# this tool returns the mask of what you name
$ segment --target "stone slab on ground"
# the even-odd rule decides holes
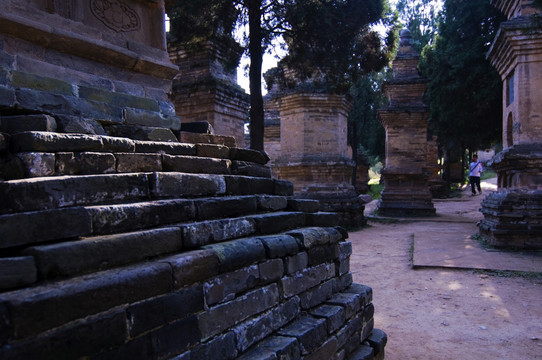
[[[439,267],[504,271],[542,272],[542,252],[531,252],[523,251],[519,252],[494,250],[483,248],[478,241],[470,237],[478,231],[475,223],[471,224],[455,224],[449,223],[445,225],[434,223],[418,223],[419,226],[426,226],[427,230],[418,230],[414,232],[413,268],[426,267]]]
[[[482,195],[470,196],[470,186],[464,187],[460,197],[445,199],[435,199],[436,217],[385,217],[379,216],[373,212],[377,207],[377,201],[373,201],[366,205],[366,215],[370,221],[376,221],[406,223],[415,223],[415,226],[409,227],[409,234],[413,239],[413,246],[412,267],[417,268],[427,267],[436,268],[477,269],[482,270],[535,272],[542,272],[542,251],[507,251],[484,247],[480,242],[471,237],[479,232],[477,223],[483,218],[483,214],[479,211],[481,202],[487,194],[496,190],[496,178],[482,181]]]

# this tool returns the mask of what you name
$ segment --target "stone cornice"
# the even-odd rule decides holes
[[[126,41],[113,42],[106,40],[100,32],[79,22],[64,18],[62,28],[48,25],[42,14],[36,13],[29,16],[22,16],[13,11],[0,12],[0,32],[7,34],[38,45],[65,53],[89,59],[101,63],[154,76],[165,79],[172,79],[179,69],[170,62],[167,52],[144,44]]]
[[[503,79],[505,78],[518,61],[520,57],[530,57],[535,56],[542,57],[542,31],[533,29],[530,17],[521,17],[510,21],[504,22],[498,32],[486,56],[497,70]]]

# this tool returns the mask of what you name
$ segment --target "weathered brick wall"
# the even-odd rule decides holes
[[[65,132],[134,137],[135,128],[139,130],[139,138],[147,140],[176,140],[169,130],[180,129],[180,122],[168,97],[171,90],[171,80],[178,68],[170,63],[167,52],[163,27],[164,1],[124,1],[122,8],[118,2],[111,2],[111,8],[96,0],[82,2],[66,1],[42,1],[34,0],[23,3],[16,0],[0,0],[0,68],[0,114],[19,114],[22,110],[49,114],[57,117],[59,131]],[[124,15],[116,18],[112,15],[114,11],[120,11]]]
[[[104,136],[16,130],[10,133],[4,133],[0,145],[0,158],[14,157],[21,170],[14,179],[0,181],[0,314],[0,359],[47,359],[70,358],[108,359],[129,358],[162,359],[248,359],[281,357],[291,359],[355,359],[382,358],[386,335],[374,329],[372,292],[369,287],[353,284],[349,264],[352,248],[343,229],[336,226],[337,214],[320,212],[316,201],[291,199],[292,183],[271,178],[265,153],[202,142],[197,144],[154,142]],[[54,126],[54,118],[33,116],[31,121]],[[2,161],[0,167],[4,174],[6,162]],[[17,120],[24,125],[26,116]],[[199,135],[211,141],[215,137]]]

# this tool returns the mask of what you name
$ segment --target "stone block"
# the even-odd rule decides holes
[[[170,155],[179,155],[196,156],[196,149],[195,145],[191,144],[187,144],[174,142],[155,142],[135,140],[134,142],[135,146],[135,152],[140,153],[162,153]]]
[[[265,249],[261,241],[257,238],[243,238],[221,243],[208,245],[204,246],[205,249],[214,251],[219,261],[219,268],[222,273],[243,267],[266,259],[266,254]]]
[[[211,144],[222,145],[226,146],[230,148],[236,147],[236,141],[234,137],[228,136],[223,136],[208,134],[202,134],[190,132],[182,131],[180,133],[180,141],[184,143],[199,144]]]
[[[269,360],[283,359],[294,360],[300,360],[301,358],[299,343],[296,338],[285,336],[273,336],[267,338],[245,353],[240,356],[237,360],[254,360],[252,359]]]
[[[131,108],[124,108],[124,119],[126,124],[133,125],[138,125],[150,127],[155,127],[168,128],[174,130],[180,130],[181,126],[181,119],[176,116],[163,116],[159,113],[159,109],[153,109],[153,111]]]
[[[300,299],[301,308],[305,310],[321,304],[323,303],[332,296],[333,283],[332,279],[325,282],[298,295]]]
[[[341,276],[350,272],[350,259],[348,258],[344,259],[340,259],[336,262],[337,270],[338,274],[336,275]]]
[[[293,255],[297,254],[299,250],[298,245],[296,239],[290,236],[286,235],[273,235],[269,236],[259,237],[265,248],[266,252],[268,258],[281,258],[289,255]]]
[[[194,202],[197,210],[198,220],[205,220],[226,217],[232,217],[254,213],[259,209],[257,203],[257,197],[253,196],[245,196],[233,197],[230,196],[222,198],[217,198],[195,199]]]
[[[28,152],[24,153],[17,153],[16,155],[20,160],[24,168],[25,177],[42,177],[51,176],[55,174],[55,154],[51,153],[33,152]]]
[[[234,299],[237,294],[244,292],[253,288],[258,284],[260,277],[258,265],[254,265],[217,276],[204,283],[203,287],[206,306],[211,306],[226,301]]]
[[[0,179],[5,180],[12,180],[24,178],[25,174],[25,170],[22,161],[18,157],[7,155],[9,156],[0,157]]]
[[[166,263],[173,269],[174,288],[177,289],[208,279],[219,274],[218,259],[215,253],[209,250],[195,250],[172,256],[161,259],[160,261]]]
[[[201,331],[203,340],[209,338],[255,315],[266,311],[277,305],[280,298],[277,285],[273,284],[266,287],[260,288],[250,292],[229,302],[215,306],[202,313],[198,317],[199,327]]]
[[[362,316],[363,315],[359,314],[353,318],[349,321],[337,332],[337,336],[339,348],[345,347],[350,340],[357,334],[358,336],[355,340],[359,346],[361,340],[359,334],[363,327]]]
[[[69,152],[102,151],[103,144],[99,136],[80,134],[65,134],[46,132],[33,131],[28,132],[13,134],[11,138],[11,149],[13,153],[24,152]]]
[[[71,325],[54,330],[37,337],[24,341],[17,342],[4,347],[0,347],[0,358],[7,360],[32,359],[40,359],[83,358],[87,356],[106,349],[119,346],[123,344],[127,336],[126,323],[126,317],[124,311],[114,311],[110,313],[105,313],[79,321]]]
[[[313,352],[305,357],[304,359],[309,360],[319,360],[332,359],[338,349],[337,345],[338,345],[337,339],[335,337],[331,337],[321,346]]]
[[[230,158],[233,160],[248,162],[257,164],[264,165],[268,163],[270,159],[268,155],[265,151],[260,151],[256,150],[239,148],[235,147],[230,149]]]
[[[96,135],[106,135],[105,131],[100,123],[94,119],[84,118],[80,116],[58,115],[56,120],[58,131],[64,133],[74,133]]]
[[[17,88],[15,91],[15,102],[19,108],[35,112],[43,112],[47,113],[51,111],[51,109],[60,109],[60,112],[64,114],[72,114],[76,111],[74,105],[78,103],[77,98],[73,96],[54,93],[25,88]]]
[[[201,341],[201,334],[198,328],[197,316],[191,316],[167,325],[147,334],[148,341],[151,345],[151,350],[146,357],[140,353],[128,358],[150,358],[154,357],[159,358],[169,358],[173,355],[178,354],[197,344]]]
[[[247,162],[239,161],[232,161],[232,174],[237,175],[266,178],[271,178],[272,176],[271,168],[266,166]]]
[[[181,124],[181,131],[186,132],[205,134],[214,134],[214,130],[211,124],[207,121],[199,121],[195,122],[185,122]]]
[[[214,220],[186,224],[184,225],[179,225],[182,232],[183,246],[188,249],[195,248],[212,243],[220,242],[240,237],[253,235],[256,231],[256,227],[253,219],[237,218],[232,219]]]
[[[238,326],[234,329],[237,339],[237,348],[242,352],[246,350],[256,343],[266,338],[274,331],[285,325],[294,319],[300,312],[299,301],[297,298],[293,298],[288,301],[259,316],[252,318]]]
[[[204,158],[194,156],[174,155],[163,155],[163,165],[165,171],[172,171],[190,173],[215,174],[223,174],[227,175],[231,173],[231,161],[226,159]]]
[[[338,251],[338,256],[340,260],[348,259],[352,254],[352,243],[349,241],[343,241],[338,243],[339,248]]]
[[[178,140],[170,129],[166,128],[144,126],[128,125],[104,125],[104,129],[108,135],[116,137],[124,137],[135,140],[166,142],[177,142]]]
[[[258,205],[258,209],[265,211],[275,211],[282,210],[286,209],[287,205],[287,198],[282,196],[272,196],[262,195],[257,198]]]
[[[349,360],[373,360],[374,358],[374,349],[369,346],[363,345],[359,345],[361,346],[350,355]]]
[[[0,232],[2,236],[0,243],[0,248],[4,249],[18,246],[34,244],[50,240],[54,240],[87,235],[91,233],[91,224],[90,217],[83,208],[75,208],[59,209],[0,215]],[[70,226],[65,226],[68,221]]]
[[[76,175],[101,174],[114,173],[116,170],[116,160],[113,154],[93,152],[84,152],[80,153],[66,152],[60,152],[55,154],[55,175]]]
[[[196,144],[196,155],[199,157],[206,157],[224,159],[230,159],[230,148],[226,146],[222,145],[208,144]]]
[[[297,295],[334,277],[335,275],[335,266],[332,264],[322,264],[314,267],[307,268],[300,272],[292,276],[284,277],[281,281],[283,292],[283,296],[286,298]]]
[[[327,339],[327,332],[325,320],[306,315],[307,316],[302,316],[290,324],[281,329],[277,333],[278,335],[295,337],[299,341],[302,355],[306,355],[311,353],[321,346]]]
[[[32,256],[36,259],[39,277],[43,279],[58,276],[68,276],[115,267],[178,251],[182,248],[181,231],[177,228],[161,228],[144,231],[89,238],[82,240],[65,242],[47,245],[36,246],[25,249],[23,253]]]
[[[345,309],[345,313],[346,319],[350,319],[357,315],[362,310],[361,297],[359,294],[347,293],[337,293],[330,298],[327,302],[327,304],[341,306]]]
[[[160,110],[157,102],[153,99],[108,91],[101,89],[84,86],[78,86],[78,94],[81,99],[112,104],[124,108],[130,108],[146,110],[157,112]]]
[[[261,178],[242,176],[225,176],[226,188],[226,195],[244,195],[265,194],[274,195],[274,179]]]
[[[185,288],[178,291],[139,302],[128,307],[126,311],[129,327],[129,331],[130,337],[136,337],[142,333],[185,318],[204,310],[204,303],[203,290],[201,285]]]
[[[280,259],[273,259],[259,264],[260,279],[261,283],[265,284],[277,281],[284,276],[284,262]]]
[[[383,353],[388,339],[386,333],[379,329],[373,329],[373,330],[370,336],[366,340],[374,350],[375,356],[376,356],[381,353]]]
[[[0,106],[6,107],[8,108],[12,108],[15,106],[16,102],[16,93],[13,89],[9,88],[7,88],[4,86],[0,86]]]
[[[275,195],[286,196],[292,196],[294,192],[294,188],[293,184],[289,181],[285,180],[280,180],[274,179],[273,184],[273,193],[271,193]]]
[[[224,194],[226,190],[226,185],[223,177],[214,175],[200,174],[170,173],[154,173],[148,176],[152,196],[156,198],[165,197],[181,197],[186,196],[190,197],[203,196],[215,196]]]
[[[50,93],[68,95],[74,95],[74,90],[72,84],[58,79],[38,75],[16,71],[12,71],[12,83],[15,88],[26,88]]]
[[[37,279],[37,271],[34,259],[30,256],[23,256],[21,257],[6,257],[0,259],[0,290],[4,290],[27,285],[34,283]],[[1,339],[0,343],[2,343]]]
[[[315,246],[321,245],[334,244],[342,240],[343,238],[341,233],[337,229],[328,227],[326,228],[313,227],[309,228],[298,229],[293,231],[289,231],[287,234],[294,237],[300,241],[304,248],[309,249]]]
[[[372,288],[369,287],[365,285],[359,284],[353,284],[343,292],[348,293],[357,294],[360,296],[361,306],[365,307],[366,306],[371,303],[373,299],[373,295]]]
[[[117,202],[144,199],[149,199],[149,186],[146,174],[110,174],[106,175],[88,175],[73,177],[61,177],[39,178],[27,180],[0,182],[0,197],[6,201],[0,202],[0,213],[18,212],[84,205],[92,205],[98,203]]]
[[[315,226],[334,227],[342,223],[341,217],[338,213],[330,212],[318,212],[316,213],[307,213],[306,218],[307,226]]]
[[[169,199],[147,202],[141,202],[125,204],[109,205],[101,205],[85,207],[91,218],[93,234],[107,234],[125,232],[177,223],[194,219],[196,215],[196,209],[192,200],[182,199]]]
[[[287,257],[284,259],[285,267],[285,271],[287,275],[291,275],[303,270],[308,267],[308,254],[305,252],[301,252],[296,255]]]
[[[288,210],[293,211],[299,211],[309,213],[313,213],[317,212],[320,206],[320,204],[318,200],[301,199],[288,199]]]
[[[16,133],[30,131],[39,131],[52,132],[56,131],[57,127],[56,120],[52,116],[43,114],[38,114],[34,115],[5,116],[0,118],[0,132],[11,134]]]
[[[116,153],[114,154],[117,166],[116,167],[117,172],[121,173],[136,172],[143,172],[162,171],[162,155],[160,154],[129,153]]]
[[[260,234],[274,234],[288,230],[304,226],[305,222],[304,214],[299,212],[277,212],[265,214],[255,215],[248,217],[255,221],[257,230]]]
[[[238,352],[236,347],[235,336],[234,332],[229,332],[223,335],[218,336],[207,342],[198,346],[190,352],[190,356],[185,360],[200,360],[223,359],[237,359]],[[175,360],[180,360],[183,358],[177,358],[176,356]]]
[[[352,273],[349,272],[334,279],[333,290],[334,293],[345,291],[348,288],[353,284]]]
[[[135,152],[135,141],[127,138],[123,138],[107,136],[101,136],[99,137],[102,142],[103,146],[103,150],[106,152],[112,152],[131,153]]]
[[[87,317],[113,308],[123,304],[131,303],[170,292],[172,287],[171,267],[167,264],[161,263],[146,263],[142,265],[97,273],[83,277],[10,292],[2,294],[2,302],[9,306],[14,339],[23,339],[78,319],[82,319]]]
[[[317,246],[308,249],[309,262],[309,266],[314,266],[323,263],[327,262],[331,262],[338,258],[338,248],[337,244],[331,244],[333,245]]]
[[[345,311],[344,307],[340,306],[324,304],[313,309],[309,311],[309,314],[313,315],[313,316],[326,319],[327,329],[328,333],[331,334],[338,330],[344,325],[346,320]]]

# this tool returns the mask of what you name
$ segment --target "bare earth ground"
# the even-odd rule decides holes
[[[369,222],[370,226],[350,234],[353,250],[351,266],[355,282],[373,287],[375,311],[375,326],[387,333],[386,359],[542,359],[542,277],[524,273],[490,272],[475,269],[513,270],[542,272],[542,252],[526,254],[503,252],[485,249],[469,237],[477,232],[476,222],[483,217],[478,210],[485,194],[496,188],[492,183],[483,182],[484,195],[472,197],[465,190],[461,199],[434,201],[438,216],[430,221],[423,220],[412,222]],[[366,215],[373,210],[377,203],[370,203],[366,208]]]

